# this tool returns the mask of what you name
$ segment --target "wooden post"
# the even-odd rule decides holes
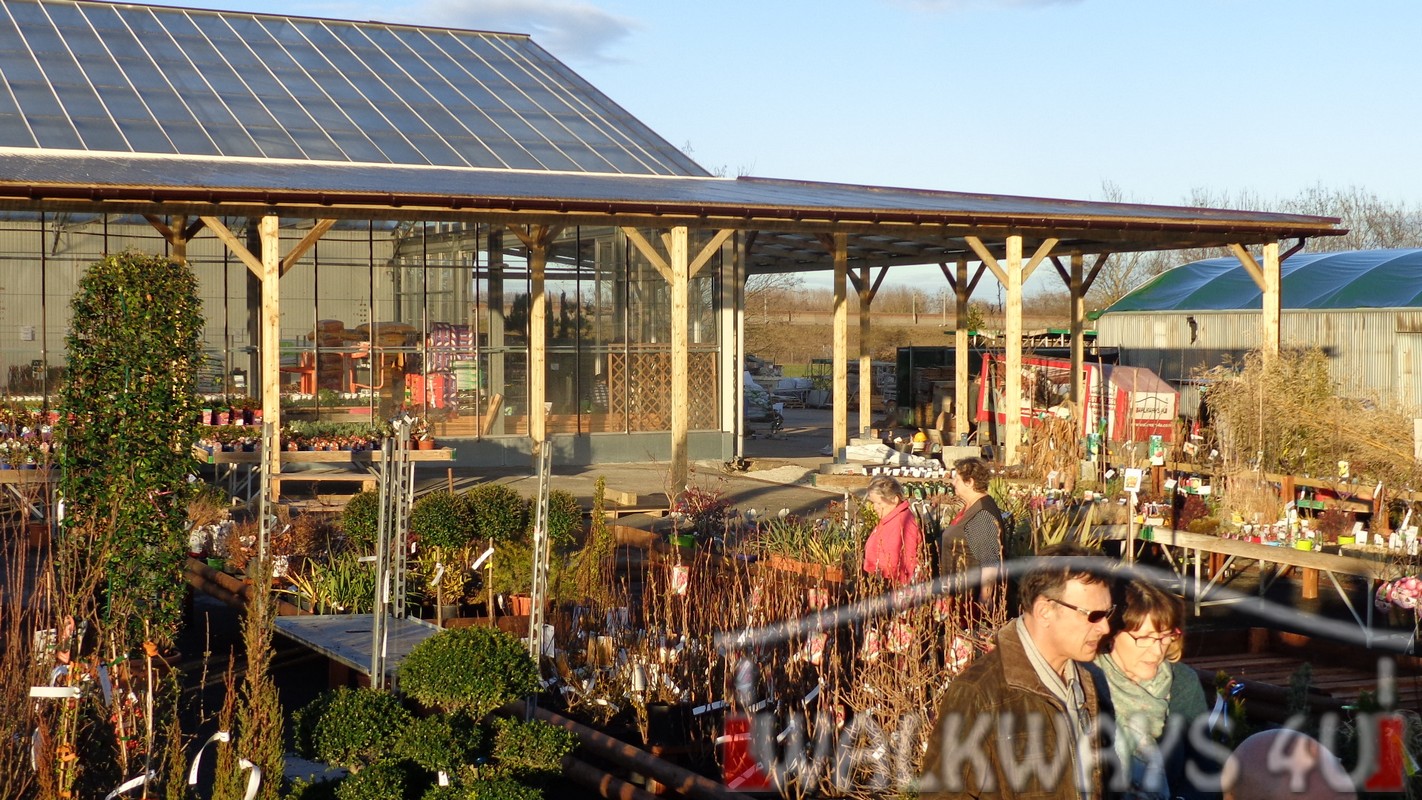
[[[969,301],[972,287],[969,283],[966,257],[959,257],[956,266],[956,280],[954,284],[956,304],[955,350],[954,434],[960,439],[969,432],[969,372],[968,333]],[[955,441],[950,444],[959,444]]]
[[[689,429],[688,299],[689,283],[689,229],[685,226],[675,226],[670,231],[669,253],[671,309],[671,480],[673,489],[680,493],[685,487],[689,471],[688,433]]]
[[[529,433],[533,443],[535,462],[547,440],[547,412],[545,407],[547,391],[547,331],[546,327],[547,305],[545,282],[548,242],[544,231],[539,227],[532,232],[527,242],[530,279],[528,381],[529,406],[528,411]]]
[[[1022,434],[1021,408],[1022,404],[1022,286],[1023,280],[1022,235],[1012,235],[1007,237],[1005,244],[1006,300],[1005,319],[1006,335],[1004,406],[1006,418],[1003,433],[1001,463],[1005,465],[1017,464]]]
[[[1080,429],[1080,421],[1087,417],[1082,412],[1081,405],[1085,400],[1084,373],[1085,288],[1083,284],[1083,254],[1079,251],[1073,251],[1070,258],[1070,278],[1069,285],[1071,309],[1071,378],[1070,399],[1075,407],[1078,426],[1078,435],[1084,434]]]
[[[486,293],[488,369],[487,387],[491,401],[489,407],[494,408],[493,397],[499,398],[498,414],[486,414],[481,435],[504,434],[504,417],[502,413],[502,399],[506,390],[506,361],[505,342],[506,324],[504,303],[505,297],[504,231],[502,227],[491,226],[488,231],[486,252],[488,257]]]
[[[858,284],[859,304],[859,370],[858,387],[859,431],[862,436],[872,425],[872,407],[871,403],[872,383],[872,364],[870,346],[871,310],[874,294],[870,282],[870,271],[868,267],[862,267],[860,271],[860,280]]]
[[[281,265],[279,216],[266,214],[260,219],[259,228],[262,272],[261,285],[261,299],[260,380],[264,423],[269,422],[275,429],[280,430],[280,283]],[[262,455],[264,491],[272,502],[277,499],[271,478],[281,472],[280,447],[264,448]]]
[[[1263,260],[1262,269],[1264,280],[1261,324],[1263,328],[1261,335],[1261,340],[1265,353],[1269,355],[1277,355],[1280,348],[1281,303],[1281,263],[1279,257],[1279,246],[1277,242],[1270,242],[1263,246]]]
[[[832,252],[834,268],[833,287],[833,430],[832,437],[833,447],[837,460],[842,449],[848,445],[847,427],[847,234],[835,233],[832,237]]]

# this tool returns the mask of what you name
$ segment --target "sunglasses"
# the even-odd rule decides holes
[[[1046,598],[1057,604],[1075,611],[1083,615],[1090,624],[1097,624],[1111,617],[1115,609],[1114,605],[1104,610],[1087,610],[1066,602],[1053,598]]]

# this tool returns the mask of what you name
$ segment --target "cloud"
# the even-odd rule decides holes
[[[420,7],[424,24],[489,31],[530,34],[538,44],[559,58],[572,62],[595,63],[612,63],[622,60],[615,52],[616,45],[623,41],[637,26],[636,21],[609,13],[588,3],[575,0],[425,0]]]

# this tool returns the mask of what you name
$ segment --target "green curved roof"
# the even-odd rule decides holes
[[[1314,310],[1366,308],[1422,308],[1422,249],[1382,249],[1376,250],[1294,254],[1281,264],[1282,305],[1283,309]],[[1114,303],[1103,312],[1244,310],[1262,308],[1262,292],[1236,258],[1230,257],[1198,261],[1172,268]]]

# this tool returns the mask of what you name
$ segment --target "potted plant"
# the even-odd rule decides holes
[[[772,518],[760,524],[752,546],[770,568],[801,574],[833,583],[842,582],[846,573],[846,566],[850,566],[862,548],[852,519],[848,525],[832,508],[829,516],[817,518],[804,518],[793,515]]]

